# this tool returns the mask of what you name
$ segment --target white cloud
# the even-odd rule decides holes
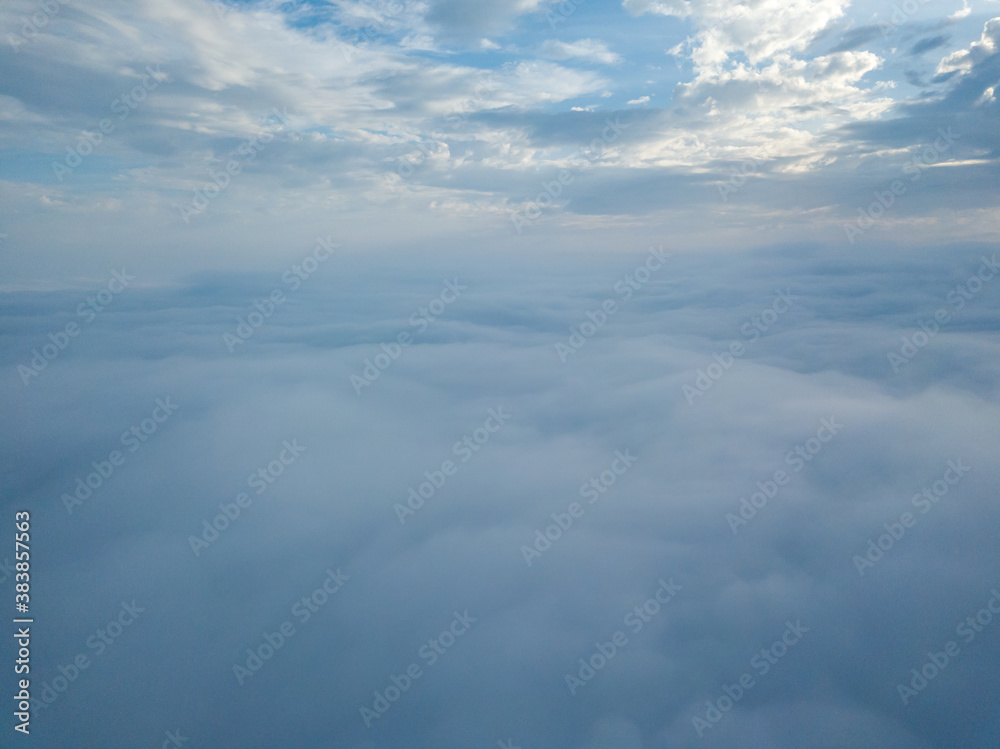
[[[624,0],[623,6],[631,15],[655,14],[685,17],[691,13],[692,3],[682,0]]]
[[[991,55],[996,54],[1000,45],[1000,16],[986,22],[979,40],[971,44],[968,50],[960,50],[952,53],[940,61],[936,71],[938,75],[954,72],[966,72],[971,69],[974,64],[981,62]]]
[[[968,4],[968,0],[963,0],[963,8],[957,11],[948,17],[948,21],[955,21],[960,20],[965,18],[971,14],[971,8]]]
[[[451,54],[424,55],[420,50],[448,51],[427,19],[429,4],[343,3],[330,10],[337,23],[291,23],[276,1],[229,9],[221,18],[202,0],[110,2],[110,10],[77,9],[55,18],[31,44],[9,58],[8,82],[45,76],[47,87],[11,84],[0,90],[0,134],[8,146],[50,154],[76,142],[82,130],[96,126],[95,100],[132,87],[145,62],[160,63],[167,79],[100,150],[92,162],[114,156],[108,180],[146,195],[151,205],[169,203],[171,193],[204,185],[207,173],[238,142],[261,130],[261,118],[273,107],[287,107],[292,117],[276,143],[226,192],[235,216],[244,205],[276,204],[269,191],[277,183],[302,207],[332,202],[357,208],[358,201],[432,200],[445,207],[462,200],[473,206],[520,201],[537,183],[536,172],[562,164],[568,153],[590,142],[604,127],[589,101],[640,86],[651,92],[618,105],[635,124],[589,168],[603,171],[596,184],[615,170],[643,172],[642,179],[690,178],[719,168],[718,164],[767,154],[769,174],[810,176],[845,158],[847,127],[877,119],[894,105],[890,81],[875,80],[883,61],[871,51],[853,50],[811,58],[805,48],[820,28],[847,8],[840,0],[805,0],[785,6],[769,0],[750,6],[724,6],[704,0],[686,3],[626,2],[629,12],[685,17],[693,36],[671,52],[690,55],[695,72],[669,92],[645,64],[633,81],[628,69],[577,67],[559,60],[613,64],[621,58],[595,38],[523,43],[478,35],[469,42],[478,50],[537,50],[551,59],[527,59],[480,69]],[[940,62],[939,73],[964,71],[996,51],[999,19],[993,20],[976,43]],[[64,184],[48,187],[47,216],[73,203],[73,189],[105,190],[79,172]],[[418,171],[398,186],[382,178],[418,144],[428,150]],[[25,0],[0,8],[0,22],[12,24],[32,5]],[[543,7],[529,2],[504,6],[529,11]],[[992,91],[980,99],[982,113],[993,99]],[[660,19],[624,20],[641,26]]]
[[[670,118],[665,120],[658,136],[631,155],[640,159],[639,163],[666,165],[698,164],[715,159],[736,143],[753,143],[756,150],[792,159],[808,169],[829,162],[829,158],[815,153],[835,147],[823,133],[842,123],[873,118],[893,104],[878,81],[869,87],[862,84],[863,77],[881,66],[881,58],[868,51],[842,52],[811,59],[802,56],[810,41],[832,21],[844,15],[849,0],[800,0],[790,3],[779,0],[763,0],[745,5],[727,5],[708,0],[665,2],[654,0],[625,0],[622,6],[632,14],[656,14],[689,19],[694,31],[691,37],[666,52],[676,56],[689,56],[694,66],[694,79],[676,85],[672,103],[684,111],[682,130],[697,125],[697,138],[670,129]],[[785,162],[783,169],[794,171],[794,165]]]
[[[552,59],[563,60],[574,58],[584,59],[605,64],[618,64],[621,60],[620,56],[609,50],[606,44],[602,41],[588,38],[569,43],[556,40],[548,40],[541,45],[541,54]]]

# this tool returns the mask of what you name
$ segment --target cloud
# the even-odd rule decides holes
[[[747,671],[757,683],[705,736],[717,744],[749,736],[770,746],[994,746],[990,726],[960,713],[996,682],[997,637],[986,627],[904,711],[896,687],[985,603],[1000,576],[995,554],[998,405],[992,374],[999,317],[984,289],[896,375],[885,357],[946,302],[948,291],[975,272],[990,245],[925,249],[881,245],[879,254],[815,245],[704,254],[665,244],[674,255],[626,300],[649,246],[640,242],[574,258],[484,251],[357,253],[345,247],[293,292],[281,274],[315,243],[301,231],[284,238],[295,251],[265,272],[215,272],[173,284],[130,287],[26,388],[15,371],[95,288],[87,279],[76,289],[5,293],[3,416],[19,428],[0,436],[3,489],[29,507],[48,547],[32,568],[49,593],[38,597],[36,617],[50,623],[47,647],[32,660],[39,686],[52,681],[121,606],[133,598],[147,610],[38,720],[41,741],[59,747],[85,734],[106,745],[180,731],[205,745],[306,746],[335,742],[380,747],[492,746],[511,735],[519,746],[702,746],[691,722]],[[71,516],[59,498],[167,395],[180,408]],[[221,340],[276,286],[288,298],[233,355]],[[862,578],[852,560],[907,509],[919,518]],[[358,712],[414,661],[424,672],[368,730]],[[450,458],[460,468],[401,526],[392,507]],[[415,339],[359,397],[348,380],[403,330]],[[734,536],[726,518],[780,468],[793,477]],[[619,629],[629,641],[573,696],[564,679]],[[957,457],[973,469],[924,515],[910,501]],[[735,339],[748,346],[692,407],[681,393]],[[564,365],[554,351],[609,297],[620,307]],[[521,552],[574,501],[587,509],[529,568]],[[417,653],[466,609],[479,621],[432,665]],[[513,416],[465,463],[452,449],[500,405]],[[469,288],[422,332],[408,320],[456,276]],[[232,672],[286,620],[295,630],[240,687]],[[294,438],[306,451],[258,495],[247,481]],[[579,491],[627,448],[638,460],[592,505]],[[765,674],[750,659],[780,639],[789,618],[810,631]],[[189,543],[242,492],[253,499],[197,557]],[[844,428],[797,472],[786,458],[831,417]],[[331,568],[350,575],[342,588],[304,621],[292,607],[319,587]],[[654,595],[663,579],[682,588],[638,633],[625,618]],[[761,319],[777,288],[797,297],[780,320]],[[122,690],[114,725],[97,707]]]
[[[502,0],[487,3],[475,2],[471,3],[460,0],[430,0],[427,4],[426,21],[445,37],[459,38],[489,36],[507,29],[519,16],[537,12],[546,4],[546,0]]]
[[[693,19],[696,31],[692,44],[692,58],[697,69],[709,70],[726,62],[729,54],[739,51],[754,65],[774,57],[777,53],[789,53],[802,50],[821,31],[831,22],[844,14],[847,4],[844,0],[814,0],[797,6],[768,1],[749,6],[724,7],[702,0],[664,3],[657,0],[625,0],[623,8],[636,15],[651,13]]]
[[[42,27],[0,47],[1,259],[0,491],[33,514],[40,647],[32,658],[34,695],[69,682],[32,725],[38,745],[151,746],[179,728],[192,746],[517,747],[658,749],[712,746],[995,748],[1000,742],[982,696],[998,692],[996,619],[969,641],[956,630],[1000,589],[996,447],[1000,434],[997,174],[1000,19],[955,22],[929,6],[883,38],[870,11],[839,0],[736,5],[694,0],[427,2],[106,2],[98,6],[13,0],[0,6],[4,36],[47,11]],[[133,599],[145,610],[100,657],[88,643]],[[904,705],[899,689],[953,638],[961,649]],[[121,294],[107,292],[110,269],[136,277]],[[76,680],[68,675],[78,652],[96,656]],[[156,421],[157,398],[180,405],[167,421]],[[320,586],[339,570],[349,576],[334,596]],[[946,480],[953,461],[972,466],[957,483]],[[450,628],[457,617],[477,620],[460,635]],[[321,261],[319,242],[341,245]]]
[[[632,15],[655,14],[671,16],[685,17],[691,13],[692,4],[686,0],[670,0],[666,2],[662,0],[623,0],[623,8]]]
[[[910,54],[915,56],[934,49],[941,47],[949,41],[950,37],[946,35],[937,35],[937,36],[921,39],[910,48]]]
[[[836,46],[829,50],[829,53],[833,53],[852,50],[862,46],[882,35],[878,25],[866,25],[853,28],[843,33],[841,40]]]
[[[598,113],[593,102],[636,87],[623,65],[593,68],[580,62],[610,61],[617,38],[612,27],[571,43],[547,38],[536,30],[520,46],[501,36],[503,50],[481,49],[482,34],[470,42],[478,50],[468,57],[461,41],[446,42],[425,19],[430,6],[350,3],[326,10],[298,7],[293,14],[269,4],[232,8],[219,17],[208,4],[186,0],[171,7],[116,5],[112,14],[64,8],[33,42],[5,60],[7,74],[0,86],[0,135],[12,150],[3,190],[20,209],[3,229],[16,247],[41,226],[68,228],[92,210],[95,216],[112,210],[142,234],[142,226],[159,219],[183,232],[179,209],[195,200],[233,151],[264,132],[274,109],[288,111],[288,120],[198,221],[229,224],[250,213],[289,215],[318,226],[332,208],[360,218],[392,208],[422,227],[450,217],[495,230],[520,204],[537,196],[543,182],[601,134],[607,117],[623,116],[629,125],[615,144],[585,166],[543,220],[563,226],[675,211],[722,212],[710,227],[741,226],[765,216],[770,229],[808,233],[813,221],[833,228],[856,209],[858,191],[896,176],[908,157],[881,154],[879,120],[894,117],[895,139],[914,149],[948,118],[935,97],[975,111],[962,167],[974,181],[985,177],[983,160],[993,149],[988,36],[941,61],[936,79],[926,69],[902,69],[891,51],[864,49],[871,27],[857,27],[827,54],[814,54],[836,23],[853,22],[835,2],[774,11],[775,22],[762,23],[769,6],[727,11],[707,3],[688,5],[691,38],[675,47],[690,66],[669,76],[650,71],[621,111]],[[61,183],[52,170],[134,85],[146,60],[162,69],[163,82]],[[974,195],[982,186],[961,180],[948,189],[964,206],[936,205],[934,220],[985,209]],[[747,159],[758,165],[749,189],[720,205],[717,188]],[[989,218],[985,212],[950,223],[953,231],[970,231]],[[129,243],[105,236],[97,255],[122,253]],[[515,55],[517,48],[572,56],[560,61]],[[20,268],[44,268],[26,251],[11,261]],[[929,89],[902,97],[895,77]],[[649,24],[654,18],[620,13],[622,23]],[[658,4],[657,15],[687,13],[679,7]],[[381,221],[404,238],[415,229]],[[543,7],[511,5],[529,15]],[[693,229],[702,223],[670,216]],[[110,51],[96,56],[93,43]]]
[[[963,0],[963,8],[948,16],[948,21],[957,21],[966,18],[971,14],[972,10],[967,0]]]
[[[573,58],[577,58],[609,65],[617,64],[622,60],[617,54],[609,50],[606,44],[600,40],[590,39],[582,39],[575,42],[564,42],[557,40],[548,40],[542,44],[540,51],[544,56],[559,60],[565,60]]]
[[[937,67],[936,74],[940,76],[950,73],[958,72],[969,73],[975,65],[985,64],[990,58],[995,58],[998,52],[998,44],[1000,44],[1000,18],[995,18],[986,22],[979,40],[971,44],[968,50],[960,50],[952,53],[941,60]]]

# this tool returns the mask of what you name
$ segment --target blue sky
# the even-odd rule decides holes
[[[1000,557],[998,177],[1000,6],[996,1],[750,0],[275,2],[13,0],[0,10],[0,503],[0,534],[14,533],[14,512],[31,513],[31,735],[17,734],[9,709],[0,722],[3,746],[415,749],[744,749],[993,749],[1000,744]],[[15,595],[7,552],[0,553],[0,598]],[[14,685],[5,659],[2,694]]]

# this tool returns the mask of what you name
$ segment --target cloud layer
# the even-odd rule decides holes
[[[705,0],[326,2],[151,0],[94,4],[13,0],[0,7],[0,292],[6,313],[0,319],[0,482],[8,511],[31,510],[34,746],[183,746],[587,749],[995,747],[1000,571],[997,561],[998,326],[997,185],[1000,20],[992,3],[897,8],[832,0],[722,4]],[[5,557],[0,585],[16,586]]]
[[[658,269],[644,246],[571,264],[553,258],[449,256],[421,262],[337,253],[294,289],[280,274],[208,277],[173,288],[129,287],[25,387],[16,372],[73,313],[84,292],[7,294],[19,317],[5,322],[5,418],[20,427],[4,436],[4,493],[35,509],[39,636],[38,683],[51,682],[78,652],[94,656],[91,668],[36,717],[39,742],[54,746],[84,734],[97,743],[150,743],[177,726],[199,746],[492,746],[509,738],[521,747],[761,745],[776,746],[990,746],[997,733],[978,708],[986,703],[999,641],[989,625],[968,644],[954,629],[986,604],[1000,579],[994,553],[997,419],[995,282],[971,293],[984,248],[864,257],[853,252],[687,254],[667,245]],[[897,687],[950,639],[962,647],[946,670],[904,706]],[[99,657],[86,641],[133,598],[146,611]],[[79,505],[62,498],[116,448],[127,462]],[[755,685],[700,739],[695,723],[747,671]],[[422,674],[368,729],[363,715],[413,662]],[[131,453],[120,436],[152,414],[158,397],[178,407]],[[620,630],[628,642],[581,687],[566,681]],[[888,353],[902,351],[942,306],[951,318],[895,372]],[[477,621],[432,662],[420,649],[466,612]],[[295,630],[258,671],[239,679],[252,655],[286,621]],[[917,520],[869,566],[857,564],[869,549],[908,510]],[[755,655],[781,641],[788,621],[809,630],[764,672]],[[939,500],[932,492],[952,460],[971,467]],[[661,611],[636,618],[664,583],[680,587]],[[114,728],[93,706],[126,689]],[[262,323],[254,307],[275,288],[285,297]],[[231,355],[222,335],[238,333],[241,320],[253,330]],[[349,576],[334,595],[311,598],[337,572]],[[971,296],[961,308],[948,296],[959,285]],[[250,503],[228,522],[217,517],[233,512],[241,492]],[[595,326],[609,298],[617,309]],[[285,466],[289,443],[304,450]],[[352,374],[371,380],[357,395]]]

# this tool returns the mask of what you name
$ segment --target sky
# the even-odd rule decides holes
[[[1000,330],[998,232],[1000,5],[995,0],[906,2],[653,0],[311,2],[10,0],[0,8],[0,463],[1,533],[29,533],[29,612],[16,613],[16,546],[1,554],[0,587],[12,618],[30,616],[30,640],[9,624],[0,690],[8,699],[1,746],[580,749],[808,748],[993,749],[1000,744],[1000,505]],[[9,711],[19,688],[30,691],[28,720]]]

